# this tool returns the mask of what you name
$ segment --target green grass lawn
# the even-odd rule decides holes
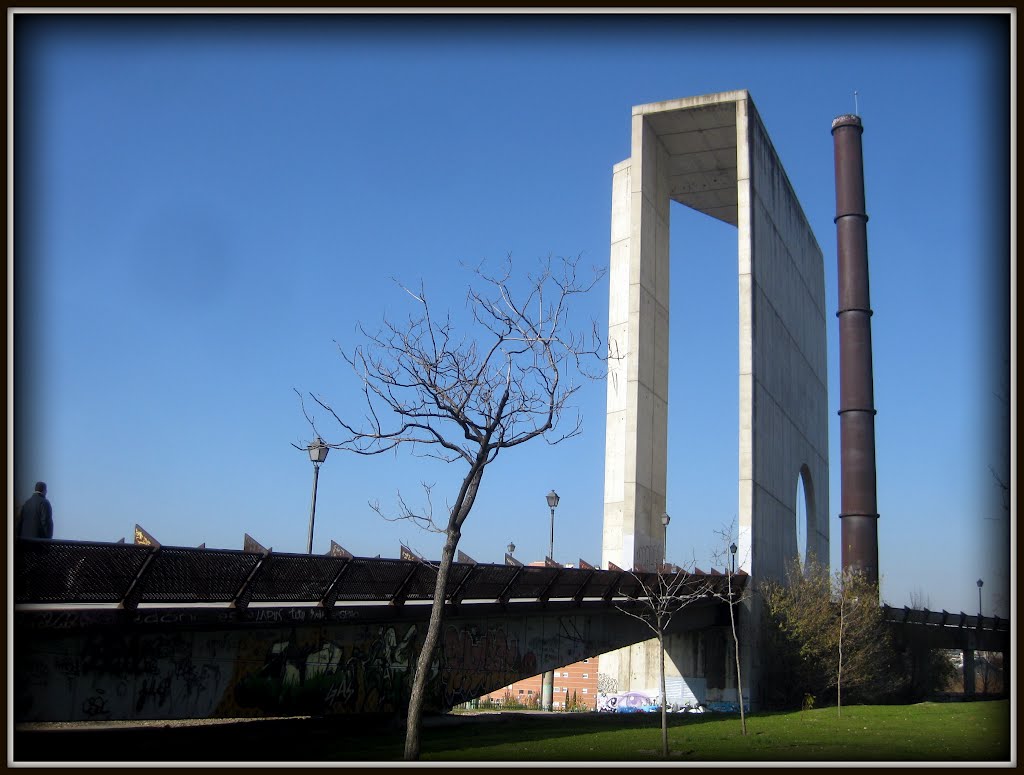
[[[926,703],[904,706],[850,706],[838,716],[835,707],[796,712],[756,714],[748,718],[748,736],[742,737],[739,716],[715,714],[669,716],[670,760],[680,761],[1009,761],[1010,752],[1009,701],[962,703]],[[588,714],[579,718],[549,719],[526,715],[497,723],[481,723],[423,730],[422,757],[425,761],[653,761],[661,759],[660,718],[657,714]],[[400,746],[392,751],[396,759],[402,754]]]
[[[927,703],[903,706],[851,706],[838,717],[835,707],[798,712],[756,714],[748,718],[748,736],[741,736],[739,717],[729,714],[669,715],[670,760],[677,762],[807,761],[866,762],[870,761],[925,762],[1010,761],[1010,710],[1008,700],[958,703]],[[387,718],[341,717],[267,720],[201,725],[153,725],[124,728],[92,728],[85,724],[43,729],[14,729],[14,759],[20,761],[252,761],[381,762],[402,760],[405,736]],[[555,714],[507,712],[433,718],[422,729],[421,759],[428,762],[480,761],[653,762],[661,759],[659,714]]]

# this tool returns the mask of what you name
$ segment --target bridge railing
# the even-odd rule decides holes
[[[399,606],[408,601],[432,601],[437,575],[436,564],[413,560],[326,556],[235,550],[76,541],[18,540],[15,547],[14,599],[16,604],[103,605],[131,608],[146,605],[220,604],[243,608],[251,603],[276,604],[312,603],[327,606],[348,603],[373,603]],[[448,602],[529,600],[543,602],[556,599],[609,601],[643,594],[639,579],[649,585],[656,574],[615,570],[453,563],[445,592]],[[694,583],[705,582],[721,587],[727,578],[720,573],[693,573]],[[740,573],[733,579],[738,592],[747,577]]]
[[[963,612],[953,613],[944,610],[940,611],[931,611],[926,608],[922,609],[912,609],[908,607],[898,608],[883,604],[883,615],[885,620],[894,624],[904,624],[945,628],[952,628],[1004,632],[1010,632],[1010,621],[999,617],[987,617],[975,615],[969,615]]]

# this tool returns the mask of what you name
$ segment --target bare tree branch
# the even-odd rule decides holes
[[[753,591],[745,584],[737,584],[736,568],[743,568],[743,560],[736,565],[737,542],[739,538],[734,516],[734,521],[729,525],[716,531],[719,541],[719,547],[714,556],[714,561],[726,568],[726,586],[724,590],[713,588],[711,594],[729,605],[731,635],[733,640],[738,702],[741,722],[741,734],[745,736],[747,732],[744,702],[740,652],[740,641],[737,629],[736,606],[750,598]]]
[[[572,378],[601,376],[599,369],[589,370],[590,363],[602,364],[609,357],[592,322],[589,337],[571,328],[568,311],[574,298],[593,289],[604,273],[598,270],[587,283],[578,278],[577,259],[547,259],[520,289],[513,283],[510,257],[495,274],[477,264],[466,298],[474,333],[460,338],[450,314],[440,318],[432,308],[423,282],[415,290],[400,284],[413,309],[403,322],[385,319],[376,333],[358,326],[363,342],[349,351],[338,348],[360,383],[365,406],[360,420],[344,418],[326,399],[311,392],[299,397],[306,421],[333,448],[369,456],[403,448],[413,454],[446,462],[463,462],[467,466],[459,489],[444,518],[435,518],[429,485],[423,484],[427,497],[424,509],[415,509],[398,493],[398,513],[388,517],[377,501],[370,507],[389,521],[406,520],[427,530],[446,534],[429,625],[415,671],[407,724],[406,759],[419,758],[419,722],[429,665],[439,639],[446,581],[464,525],[474,505],[486,467],[503,451],[542,437],[553,444],[581,433],[579,413],[563,426],[563,417],[574,414],[570,401],[580,387]],[[339,432],[330,440],[316,429],[316,419],[310,408],[332,419]]]
[[[691,604],[711,596],[711,586],[706,580],[695,577],[688,571],[676,568],[671,574],[666,569],[656,574],[640,574],[634,571],[629,573],[639,586],[641,593],[634,595],[624,594],[630,605],[616,605],[617,609],[624,614],[644,623],[655,635],[659,642],[660,662],[661,718],[663,757],[667,759],[669,754],[667,728],[667,703],[665,673],[665,635],[673,616]]]

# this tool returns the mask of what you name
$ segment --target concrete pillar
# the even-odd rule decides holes
[[[1011,653],[1009,649],[1002,652],[1002,694],[1008,697],[1010,693],[1011,667]]]
[[[554,671],[546,671],[542,677],[542,689],[541,706],[544,711],[552,711],[553,701],[553,683]]]
[[[975,671],[974,648],[965,648],[963,651],[963,674],[964,696],[972,696],[975,694]]]
[[[611,356],[607,381],[607,410],[604,529],[601,564],[606,568],[609,562],[626,569],[641,568],[655,570],[664,554],[664,531],[660,520],[666,504],[668,360],[669,314],[667,152],[642,115],[634,115],[632,128],[633,158],[614,167],[610,267],[609,340]]]

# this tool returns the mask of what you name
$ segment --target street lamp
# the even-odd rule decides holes
[[[514,554],[516,547],[514,543],[510,542],[507,547],[507,550],[510,556]]]
[[[549,670],[544,673],[542,677],[541,698],[541,705],[543,710],[551,712],[553,708],[553,671]],[[546,495],[546,500],[550,510],[550,527],[549,558],[554,561],[553,551],[554,519],[555,509],[558,504],[560,499],[557,493],[553,489]]]
[[[983,616],[982,615],[982,594],[983,580],[978,578],[977,583],[979,599],[979,617]]]
[[[732,574],[735,574],[736,570],[736,555],[738,547],[735,543],[731,543],[729,549],[730,549],[732,565]]]
[[[314,470],[307,548],[307,554],[312,554],[313,535],[316,503],[318,476],[319,467],[325,460],[329,451],[329,446],[323,442],[323,441],[318,435],[314,440],[307,448]]]
[[[663,513],[661,517],[661,522],[663,526],[663,560],[662,565],[664,566],[667,561],[667,528],[670,522],[670,515]]]
[[[547,503],[550,509],[550,531],[549,554],[549,558],[554,561],[553,550],[554,520],[555,509],[558,505],[560,499],[557,493],[553,489],[547,494],[546,499]]]

